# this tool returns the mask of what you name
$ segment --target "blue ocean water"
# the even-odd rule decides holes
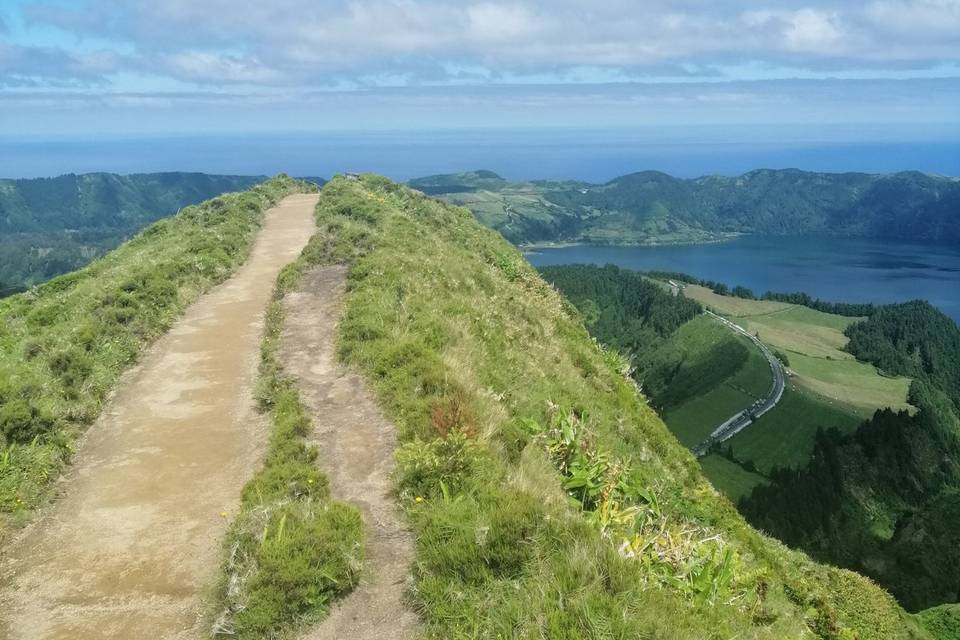
[[[737,135],[656,135],[648,131],[614,130],[592,131],[471,130],[442,132],[322,133],[272,135],[131,137],[54,139],[0,138],[0,177],[44,177],[62,174],[102,171],[122,173],[165,171],[196,171],[212,173],[256,175],[283,172],[326,177],[342,171],[377,172],[400,181],[424,175],[484,168],[494,170],[511,179],[576,179],[600,183],[630,172],[654,169],[684,178],[709,174],[734,175],[758,168],[798,168],[808,170],[882,172],[914,170],[960,176],[960,140],[899,142],[737,141]]]

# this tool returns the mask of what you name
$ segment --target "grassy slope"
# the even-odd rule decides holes
[[[169,328],[185,307],[206,290],[227,278],[246,258],[266,209],[284,196],[308,187],[281,175],[246,192],[225,195],[181,211],[180,215],[157,222],[120,248],[83,269],[55,279],[28,292],[0,300],[0,427],[3,450],[0,459],[0,537],[44,500],[63,463],[69,458],[74,438],[95,418],[123,372],[136,362],[143,349]]]
[[[415,602],[430,637],[628,638],[839,637],[879,638],[926,637],[887,594],[857,575],[817,564],[748,528],[732,506],[706,483],[695,461],[645,404],[622,372],[622,360],[599,349],[561,299],[505,240],[478,225],[467,211],[443,205],[378,177],[364,177],[359,183],[337,178],[325,187],[318,212],[327,259],[350,263],[349,294],[340,332],[339,355],[367,375],[400,432],[398,490],[417,533]]]
[[[919,614],[919,618],[932,635],[939,640],[960,640],[960,603],[950,605],[943,605],[925,610]]]
[[[677,350],[683,354],[684,368],[695,371],[702,391],[690,396],[682,395],[679,402],[664,408],[664,420],[682,444],[691,448],[703,441],[714,428],[736,413],[746,408],[769,391],[771,380],[770,370],[765,360],[752,343],[737,336],[707,316],[701,316],[681,326],[669,339],[662,349]],[[719,347],[730,342],[742,345],[745,356],[743,363],[729,375],[712,376],[717,370],[704,364]],[[649,354],[649,359],[656,360],[658,354]]]
[[[906,400],[910,379],[902,377],[888,377],[880,375],[874,366],[858,361],[843,349],[848,340],[842,331],[858,319],[825,313],[797,305],[779,302],[751,300],[718,295],[703,287],[691,285],[684,288],[685,294],[733,320],[768,344],[784,352],[788,356],[794,383],[829,399],[844,404],[850,412],[862,417],[869,417],[877,408],[890,407],[896,409],[909,407]]]

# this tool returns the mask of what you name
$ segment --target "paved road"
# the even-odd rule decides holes
[[[770,391],[766,398],[758,401],[746,409],[734,415],[715,429],[706,440],[692,449],[694,454],[701,458],[707,453],[712,445],[728,440],[748,426],[755,420],[776,406],[782,397],[785,386],[785,375],[782,365],[777,357],[755,336],[750,334],[740,326],[708,310],[706,313],[734,331],[750,339],[762,352],[766,358],[771,369],[773,379]]]

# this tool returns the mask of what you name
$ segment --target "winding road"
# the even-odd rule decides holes
[[[728,419],[711,432],[707,439],[692,449],[697,458],[704,456],[710,449],[714,445],[728,440],[748,426],[755,420],[775,407],[782,397],[785,387],[785,374],[782,364],[763,342],[740,326],[706,309],[705,313],[714,318],[732,330],[748,338],[759,348],[766,358],[770,367],[773,378],[770,391],[766,397]]]

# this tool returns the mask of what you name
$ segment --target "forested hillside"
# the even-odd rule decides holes
[[[148,224],[164,216],[175,214],[180,208],[206,200],[225,192],[245,189],[265,178],[245,176],[226,176],[174,172],[166,173],[123,175],[100,173],[78,175],[70,174],[52,178],[0,180],[0,296],[78,268],[115,247]]]
[[[827,431],[819,435],[814,456],[807,467],[798,471],[778,470],[771,474],[774,484],[757,488],[741,507],[750,521],[792,545],[804,548],[819,558],[861,571],[888,587],[906,607],[914,610],[960,600],[960,444],[960,327],[927,303],[914,302],[880,307],[868,320],[848,326],[849,351],[887,371],[915,377],[909,400],[918,412],[881,410],[849,436]]]
[[[782,235],[824,234],[932,242],[960,243],[960,180],[913,172],[884,175],[853,173],[839,174],[761,169],[737,177],[713,176],[682,180],[654,170],[630,174],[601,185],[555,182],[510,183],[489,171],[431,177],[412,181],[410,185],[439,195],[449,201],[467,206],[484,222],[515,243],[576,242],[603,244],[632,244],[711,241],[739,233]]]

